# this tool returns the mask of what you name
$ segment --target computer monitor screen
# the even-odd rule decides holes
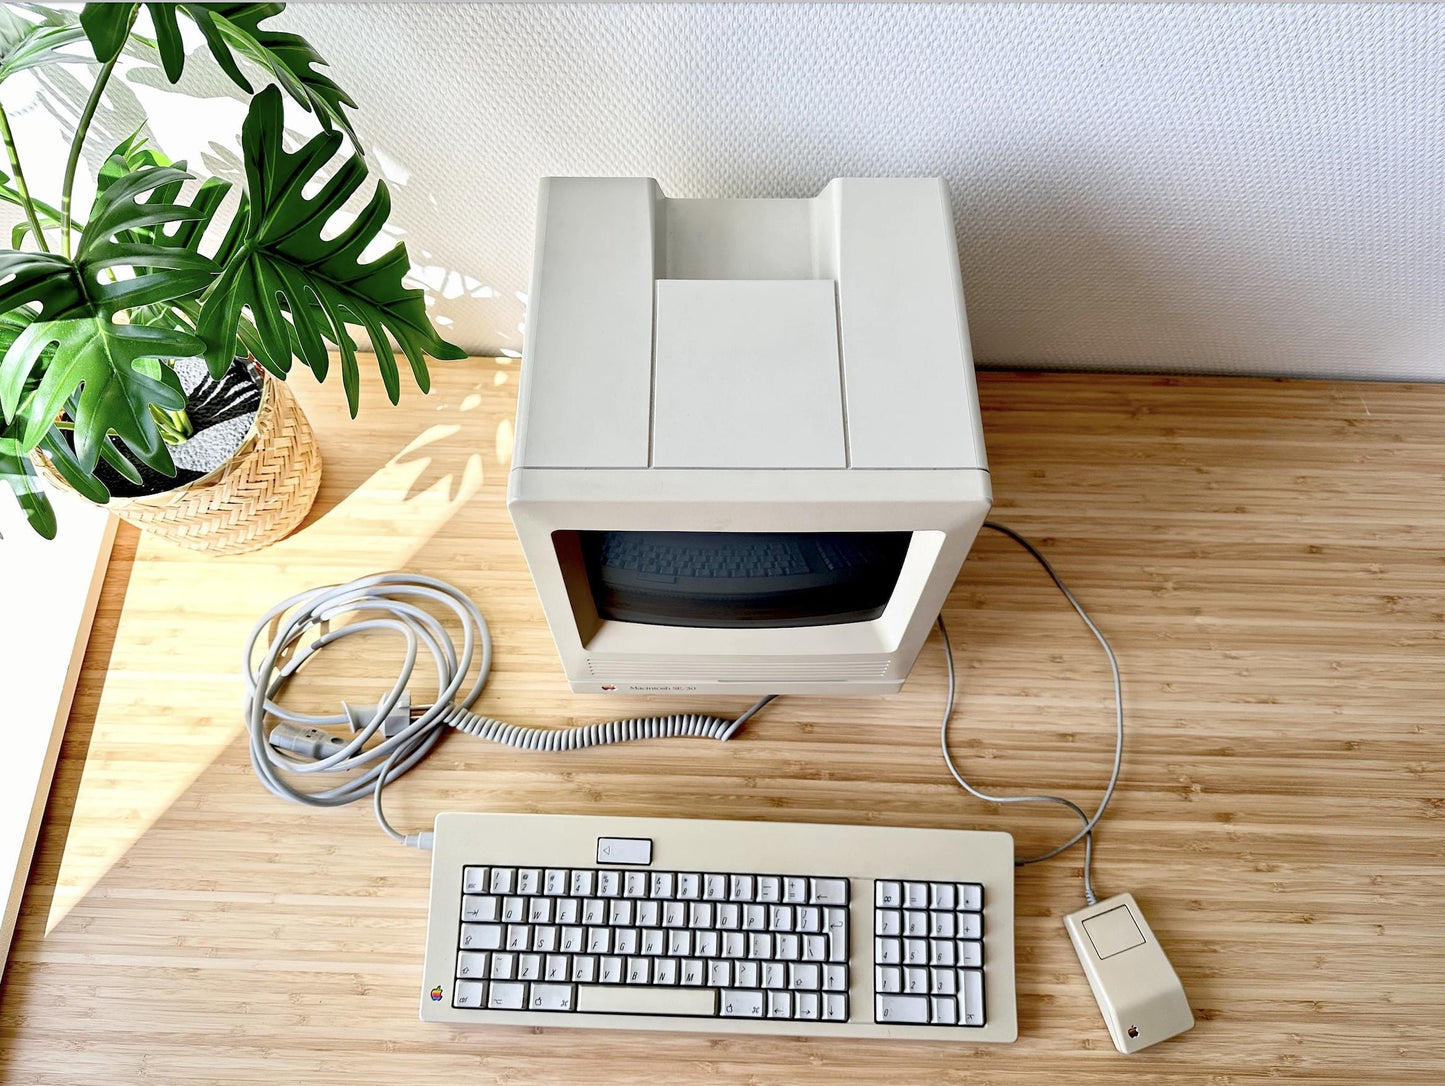
[[[739,629],[814,626],[871,621],[882,614],[894,592],[910,543],[912,532],[752,532],[580,531],[575,534],[589,588],[599,619],[691,628]]]

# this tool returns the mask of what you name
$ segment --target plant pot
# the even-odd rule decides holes
[[[215,554],[237,554],[258,550],[285,537],[302,522],[314,502],[322,471],[321,455],[312,429],[290,389],[268,374],[263,377],[257,416],[236,451],[219,467],[192,482],[161,493],[127,498],[113,498],[106,507],[127,523],[188,549]],[[33,457],[48,485],[70,490],[42,453]]]

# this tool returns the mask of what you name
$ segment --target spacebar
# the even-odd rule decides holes
[[[716,1015],[717,991],[706,988],[654,987],[612,985],[598,986],[582,985],[577,988],[576,1007],[579,1012],[629,1014],[664,1016],[712,1016]]]

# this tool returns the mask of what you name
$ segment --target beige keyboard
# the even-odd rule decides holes
[[[1013,845],[1006,833],[791,823],[505,814],[443,814],[436,819],[421,1018],[444,1023],[895,1037],[973,1042],[1016,1040],[1013,939]]]

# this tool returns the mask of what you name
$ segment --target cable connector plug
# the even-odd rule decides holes
[[[433,848],[434,832],[430,831],[424,831],[419,833],[409,834],[404,837],[402,843],[407,847],[430,852]]]
[[[392,738],[411,725],[413,718],[410,696],[410,692],[404,692],[383,721],[381,727],[381,733],[384,738]],[[379,712],[380,704],[354,705],[343,702],[343,709],[348,717],[353,734],[361,729]]]
[[[344,746],[346,741],[342,738],[316,727],[304,727],[290,722],[282,721],[271,730],[267,737],[269,744],[276,750],[314,761],[319,761]]]

